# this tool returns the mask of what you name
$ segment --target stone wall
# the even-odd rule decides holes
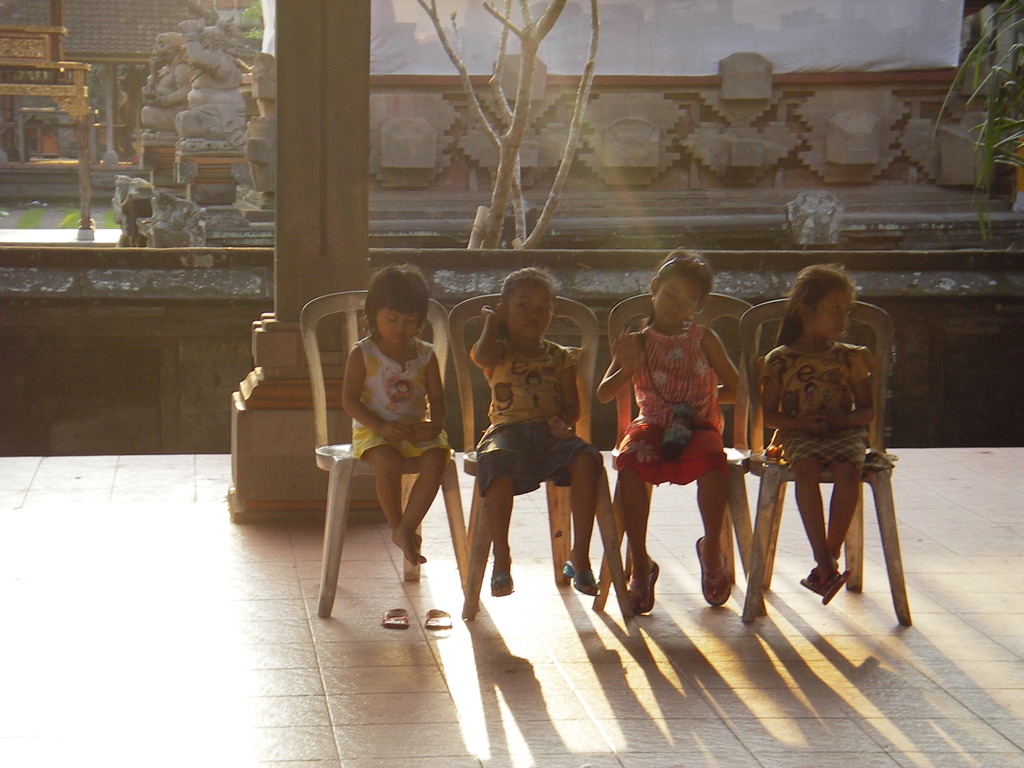
[[[251,323],[272,309],[273,253],[270,249],[178,249],[2,248],[0,262],[0,455],[119,453],[220,453],[229,452],[231,394],[251,369]],[[897,348],[889,405],[890,445],[919,447],[1022,445],[1024,420],[1016,381],[1024,355],[1024,254],[992,251],[861,252],[831,251],[710,251],[706,254],[717,272],[715,289],[756,303],[783,295],[797,269],[808,263],[839,260],[851,270],[861,287],[861,297],[887,309],[896,320]],[[516,267],[537,263],[549,266],[565,295],[585,301],[602,317],[617,300],[645,290],[663,251],[432,251],[373,250],[373,264],[418,262],[431,279],[434,295],[448,307],[469,296],[496,291],[502,277]],[[596,408],[595,442],[610,448],[614,427],[611,406]],[[450,420],[453,441],[462,440],[455,418]],[[598,365],[608,362],[603,345]],[[458,412],[454,397],[448,412]]]

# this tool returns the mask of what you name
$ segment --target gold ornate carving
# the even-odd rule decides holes
[[[44,38],[20,37],[0,37],[0,58],[46,60],[46,47]]]

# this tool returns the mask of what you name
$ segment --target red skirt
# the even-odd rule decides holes
[[[716,471],[727,475],[728,470],[721,433],[710,427],[694,428],[691,440],[678,458],[670,461],[661,458],[660,448],[665,426],[646,422],[635,422],[630,424],[618,447],[613,466],[618,470],[629,469],[646,482],[655,485],[665,482],[682,485],[689,483],[710,471]]]

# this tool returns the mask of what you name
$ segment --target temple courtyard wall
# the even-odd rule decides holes
[[[0,455],[51,455],[161,453],[225,453],[231,450],[232,398],[252,372],[252,323],[273,310],[274,255],[272,249],[104,249],[69,247],[6,247],[0,253]],[[894,447],[1007,446],[1024,444],[1024,410],[1019,395],[1019,377],[1024,356],[1024,263],[1019,252],[975,250],[926,251],[831,251],[705,251],[716,272],[715,290],[755,303],[783,296],[796,270],[809,263],[835,260],[848,266],[861,289],[860,297],[888,310],[896,323],[897,352],[890,383],[888,443]],[[465,250],[373,249],[372,264],[419,263],[430,279],[434,296],[449,308],[464,298],[495,291],[502,277],[516,267],[532,264],[548,266],[564,294],[590,305],[603,323],[609,308],[621,299],[646,290],[662,250],[469,251]],[[595,407],[595,442],[602,448],[612,447],[615,413],[610,405]],[[292,392],[279,404],[261,401],[260,408],[295,408],[305,395]],[[457,419],[450,419],[452,444],[462,445]],[[607,343],[603,338],[597,365],[607,364]],[[448,413],[459,410],[452,386]]]

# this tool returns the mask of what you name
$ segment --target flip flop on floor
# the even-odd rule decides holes
[[[390,629],[408,629],[410,625],[408,610],[401,608],[391,609],[385,612],[381,621],[381,626]]]
[[[426,615],[425,628],[429,630],[442,630],[451,629],[453,625],[450,614],[440,609],[429,609]]]

